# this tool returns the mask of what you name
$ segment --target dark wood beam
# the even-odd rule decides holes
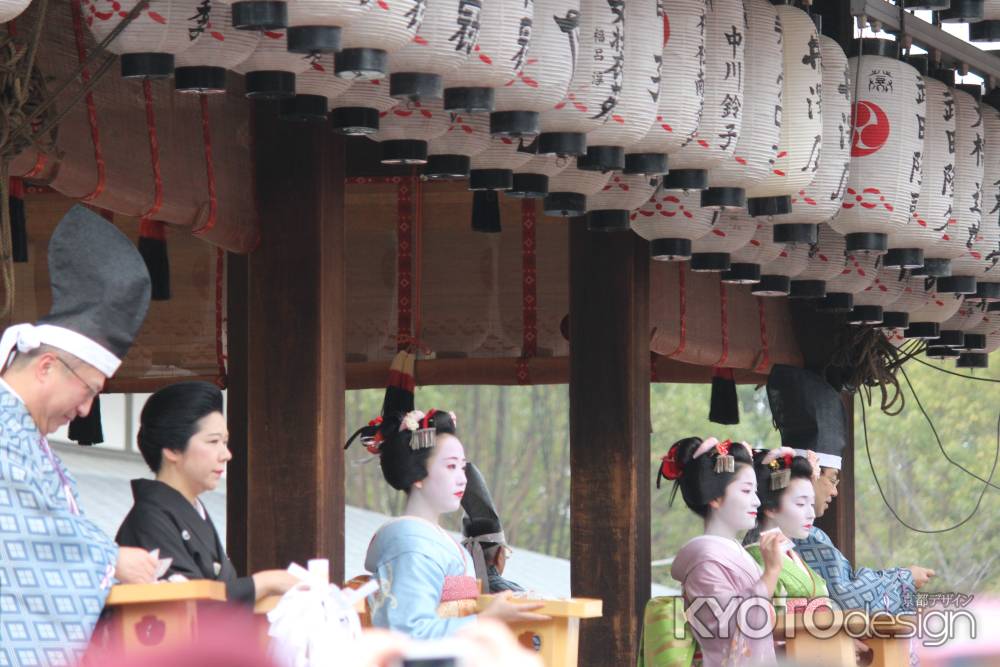
[[[650,596],[651,577],[650,530],[650,426],[649,403],[650,367],[648,303],[649,277],[648,244],[629,232],[607,234],[587,232],[583,219],[570,220],[570,451],[571,475],[571,583],[573,596],[603,598],[603,618],[582,622],[578,664],[585,667],[635,664],[643,609]]]
[[[230,364],[229,422],[236,463],[230,468],[228,538],[233,557],[248,573],[323,556],[331,560],[331,577],[335,582],[343,579],[344,527],[344,466],[341,446],[344,438],[344,327],[345,295],[343,194],[344,182],[344,143],[323,124],[296,124],[279,121],[276,104],[256,103],[252,116],[254,175],[261,234],[259,247],[246,259],[230,262]]]

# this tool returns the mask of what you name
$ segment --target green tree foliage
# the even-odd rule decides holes
[[[525,387],[455,386],[417,388],[417,404],[455,411],[468,459],[480,466],[490,484],[512,544],[568,559],[569,555],[568,391],[566,385]],[[1000,490],[989,489],[976,516],[962,528],[938,535],[925,535],[909,530],[893,517],[877,490],[865,450],[860,406],[856,397],[856,563],[876,568],[917,564],[937,569],[939,577],[927,591],[1000,591]],[[903,520],[919,528],[932,529],[950,526],[970,514],[984,485],[946,461],[901,374],[907,404],[898,416],[889,417],[873,406],[866,409],[872,463],[888,499]],[[905,367],[950,456],[980,476],[988,477],[997,444],[996,424],[1000,411],[1000,385],[952,376],[914,361]],[[782,443],[772,424],[764,390],[751,386],[739,386],[741,424],[726,427],[708,421],[709,385],[656,383],[651,388],[652,434],[648,478],[653,485],[661,459],[675,440],[692,435],[747,440],[752,446],[775,447]],[[687,539],[702,532],[701,522],[677,497],[670,507],[671,481],[651,491],[653,561],[670,558]],[[377,461],[361,464],[369,455],[357,445],[348,452],[347,503],[394,515],[403,508],[404,497],[383,482]],[[377,414],[384,394],[380,389],[348,392],[347,413],[349,428],[359,427]],[[979,377],[1000,379],[1000,357],[993,355],[993,369],[977,372]],[[672,585],[667,566],[654,567],[653,580]],[[450,528],[460,527],[460,512],[446,519]]]

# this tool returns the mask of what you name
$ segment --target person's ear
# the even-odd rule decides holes
[[[182,453],[172,449],[168,448],[162,448],[161,453],[162,459],[174,464],[178,463],[182,457]]]
[[[709,501],[709,507],[714,510],[718,510],[721,506],[722,502],[722,498],[717,498]]]

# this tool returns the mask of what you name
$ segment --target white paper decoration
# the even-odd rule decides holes
[[[505,194],[509,196],[520,197],[544,197],[548,192],[550,179],[575,162],[568,157],[553,155],[540,155],[536,153],[528,162],[514,170],[513,183],[512,189]]]
[[[815,230],[815,226],[829,221],[839,213],[847,182],[850,162],[851,128],[851,101],[852,87],[846,55],[834,40],[821,35],[819,39],[822,62],[822,155],[812,183],[792,193],[790,198],[791,212],[766,218],[775,226],[774,231],[781,239],[790,239],[799,243]]]
[[[539,152],[545,154],[580,155],[587,149],[584,134],[600,127],[607,121],[617,106],[624,75],[624,3],[601,0],[581,0],[579,16],[569,16],[559,24],[567,39],[579,44],[575,63],[567,62],[574,72],[565,97],[539,117]]]
[[[14,19],[22,13],[30,5],[30,0],[2,0],[0,3],[0,23],[8,22]]]
[[[827,224],[821,223],[818,228],[817,243],[807,245],[809,261],[805,269],[792,280],[790,296],[798,298],[823,298],[826,294],[826,284],[841,274],[845,267],[846,245],[844,237]]]
[[[808,263],[808,246],[804,244],[790,245],[784,247],[773,260],[762,265],[760,281],[752,287],[751,292],[756,296],[775,297],[788,295],[790,288],[790,280],[801,273],[806,267]]]
[[[781,22],[776,8],[767,0],[745,0],[748,22],[745,58],[745,87],[742,106],[738,112],[741,119],[741,133],[732,156],[725,159],[708,173],[709,188],[702,195],[702,207],[739,210],[746,206],[746,190],[763,181],[775,166],[782,123],[782,39]]]
[[[659,178],[640,174],[634,175],[613,174],[601,191],[588,197],[587,205],[588,213],[587,229],[603,231],[627,231],[630,227],[630,214],[647,202],[659,186]]]
[[[966,350],[981,349],[983,346],[977,344],[975,336],[971,337],[967,345],[966,334],[971,333],[982,323],[986,310],[981,303],[973,303],[965,300],[953,316],[941,323],[939,338],[933,341],[933,345],[943,345]]]
[[[712,218],[712,227],[709,233],[692,242],[692,254],[690,265],[692,271],[701,272],[718,272],[731,270],[731,254],[747,245],[756,232],[757,224],[745,211],[715,211]]]
[[[755,220],[756,227],[750,241],[743,247],[731,253],[730,269],[722,275],[723,282],[729,282],[741,284],[756,283],[760,281],[762,265],[766,264],[777,258],[786,245],[774,243],[771,225]],[[743,211],[742,215],[750,215]]]
[[[733,156],[740,137],[744,87],[746,18],[742,0],[713,0],[706,11],[704,97],[704,106],[698,129],[692,140],[671,158],[670,171],[664,179],[664,187],[668,189],[687,188],[704,188],[707,184],[707,171]]]
[[[531,26],[530,47],[524,54],[517,53],[521,66],[510,80],[495,89],[494,110],[490,117],[492,134],[506,136],[534,135],[538,132],[539,113],[553,107],[566,96],[573,73],[573,64],[579,45],[577,40],[567,38],[564,28],[568,21],[578,20],[581,0],[534,0],[534,18]]]
[[[335,65],[333,54],[318,54],[310,57],[311,63],[310,68],[296,77],[296,96],[307,95],[326,98],[325,106],[327,111],[331,101],[336,99],[351,86],[351,82],[336,76],[334,71]]]
[[[423,175],[429,179],[451,178],[468,178],[471,163],[470,158],[484,151],[490,146],[489,122],[482,114],[468,114],[457,112],[448,112],[438,109],[437,113],[444,113],[448,118],[448,126],[446,131],[437,137],[430,139],[428,143],[428,162]]]
[[[235,71],[245,75],[246,95],[251,98],[280,98],[293,96],[295,90],[295,76],[309,69],[312,64],[312,57],[292,53],[287,50],[286,32],[278,30],[270,30],[261,32],[261,39],[253,53],[236,67]]]
[[[175,57],[175,87],[178,92],[193,93],[225,93],[226,70],[234,68],[251,55],[261,39],[260,32],[237,30],[231,24],[231,7],[217,2],[212,4],[208,22],[200,30],[202,35],[186,49]]]
[[[528,56],[531,41],[534,16],[534,0],[486,0],[482,5],[480,17],[478,41],[465,65],[445,76],[444,109],[471,112],[491,112],[494,105],[494,89],[506,85],[522,70]],[[533,134],[536,128],[531,128],[529,133]]]
[[[824,86],[823,49],[818,32],[810,17],[800,9],[785,4],[776,8],[782,24],[783,38],[783,82],[780,143],[775,164],[767,177],[747,190],[748,209],[752,215],[775,215],[789,212],[792,206],[791,196],[811,185],[821,165],[821,149],[823,144],[824,114],[823,98]],[[777,241],[808,242],[815,238],[811,227],[788,227],[783,224],[775,230]],[[836,85],[843,83],[839,68],[839,48],[828,44],[827,49],[837,61],[833,70],[827,69],[825,76],[836,79]]]
[[[289,50],[298,53],[333,52],[341,50],[341,33],[342,29],[371,9],[376,0],[286,0],[287,10],[287,30]]]
[[[932,273],[948,273],[948,252],[942,249],[947,246],[954,226],[953,210],[955,165],[955,105],[952,90],[945,84],[931,77],[923,77],[926,94],[926,113],[921,190],[915,213],[907,224],[889,235],[888,248],[916,248],[924,251],[924,263]],[[905,262],[906,257],[890,251],[885,260],[892,266],[914,268],[915,262]]]
[[[525,164],[533,157],[532,153],[522,150],[523,146],[519,140],[506,137],[492,137],[486,150],[478,153],[472,157],[469,184],[471,190],[509,190],[513,183],[513,170]]]
[[[981,346],[962,353],[957,362],[958,368],[989,368],[989,354],[1000,348],[1000,313],[987,311],[983,315],[982,321],[968,332],[966,338],[971,334],[977,337]]]
[[[562,217],[572,217],[583,215],[588,209],[589,197],[600,192],[612,177],[612,172],[599,172],[579,169],[576,165],[571,164],[549,179],[549,192],[544,200],[543,207],[546,215]]]
[[[381,162],[385,164],[424,164],[427,160],[428,149],[427,142],[445,133],[449,127],[450,115],[432,102],[405,101],[380,114],[379,131],[370,137],[381,144],[382,157]]]
[[[625,166],[624,155],[625,147],[633,145],[645,136],[655,119],[661,90],[660,83],[663,61],[663,23],[657,12],[657,2],[624,3],[624,71],[618,102],[603,125],[587,135],[588,153],[578,161],[582,168],[605,170],[622,170]]]
[[[676,152],[693,137],[701,118],[704,102],[705,44],[706,0],[675,0],[669,3],[656,2],[663,29],[663,47],[658,108],[653,124],[641,140],[626,150],[625,173],[665,173],[669,167],[665,156]]]
[[[846,237],[849,251],[885,252],[888,234],[905,226],[909,221],[920,192],[923,120],[926,116],[926,92],[921,75],[911,66],[892,58],[874,55],[849,58],[853,89],[856,93],[850,169],[841,213],[829,223]],[[863,45],[880,41],[865,39]]]
[[[439,99],[443,93],[442,76],[452,73],[465,64],[478,43],[482,8],[482,0],[436,0],[427,4],[417,34],[409,44],[389,54],[390,90],[393,97],[419,99]]]
[[[427,6],[427,0],[376,0],[369,11],[363,13],[352,21],[348,30],[341,34],[341,48],[337,58],[337,75],[347,79],[376,79],[384,77],[388,66],[388,54],[403,48],[414,39],[422,23]]]
[[[902,270],[897,268],[888,268],[880,265],[877,270],[873,282],[863,290],[854,294],[854,307],[849,321],[853,324],[882,324],[885,310],[889,309],[902,295],[906,282],[902,278]]]
[[[854,295],[863,291],[872,285],[878,273],[878,265],[881,256],[871,253],[850,253],[845,258],[842,271],[838,276],[828,281],[826,285],[827,296],[818,304],[818,309],[833,312],[850,312],[854,305]]]
[[[711,231],[714,211],[700,207],[700,190],[678,191],[666,190],[661,186],[654,194],[632,217],[631,225],[634,232],[650,241],[650,252],[653,259],[663,261],[681,261],[689,259],[691,255],[692,241],[700,238]]]
[[[108,50],[121,56],[121,74],[127,78],[164,78],[170,76],[174,69],[174,57],[190,47],[201,35],[210,18],[210,4],[195,0],[163,0],[149,5],[108,45]],[[86,23],[98,42],[102,41],[137,4],[137,0],[83,0],[81,6]]]
[[[900,296],[892,302],[890,306],[884,309],[883,328],[890,329],[904,329],[909,325],[910,315],[924,307],[927,303],[930,297],[929,293],[925,290],[925,278],[921,276],[914,276],[908,271],[900,271],[896,280],[903,284],[894,288]],[[891,274],[887,274],[887,278],[891,278]]]
[[[933,339],[938,337],[940,330],[940,324],[954,315],[962,305],[964,297],[956,294],[941,292],[937,287],[935,279],[925,279],[923,290],[927,298],[924,305],[910,312],[910,322],[905,334],[907,338]]]
[[[365,135],[374,133],[379,129],[381,113],[387,111],[400,102],[388,95],[388,80],[372,80],[360,80],[353,83],[349,88],[330,103],[331,111],[330,115],[332,128],[338,132],[350,135]]]

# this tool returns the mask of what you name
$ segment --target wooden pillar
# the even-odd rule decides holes
[[[345,296],[344,243],[344,143],[323,124],[299,124],[279,120],[275,103],[256,103],[252,115],[254,178],[261,233],[259,247],[247,257],[229,258],[229,372],[228,415],[233,455],[228,482],[228,543],[230,555],[241,573],[282,566],[325,556],[331,560],[331,581],[343,579],[344,529],[344,328]]]
[[[589,233],[582,218],[570,221],[570,436],[571,488],[571,583],[573,596],[603,598],[603,618],[581,621],[580,666],[635,665],[643,607],[650,596],[651,577],[650,530],[650,463],[648,269],[648,243],[631,233]]]
[[[824,516],[816,521],[817,525],[828,534],[833,542],[850,562],[855,566],[855,482],[854,467],[855,455],[854,402],[853,395],[842,394],[848,421],[848,440],[842,455],[842,469],[840,473],[840,483],[838,489],[838,497],[832,502]]]

